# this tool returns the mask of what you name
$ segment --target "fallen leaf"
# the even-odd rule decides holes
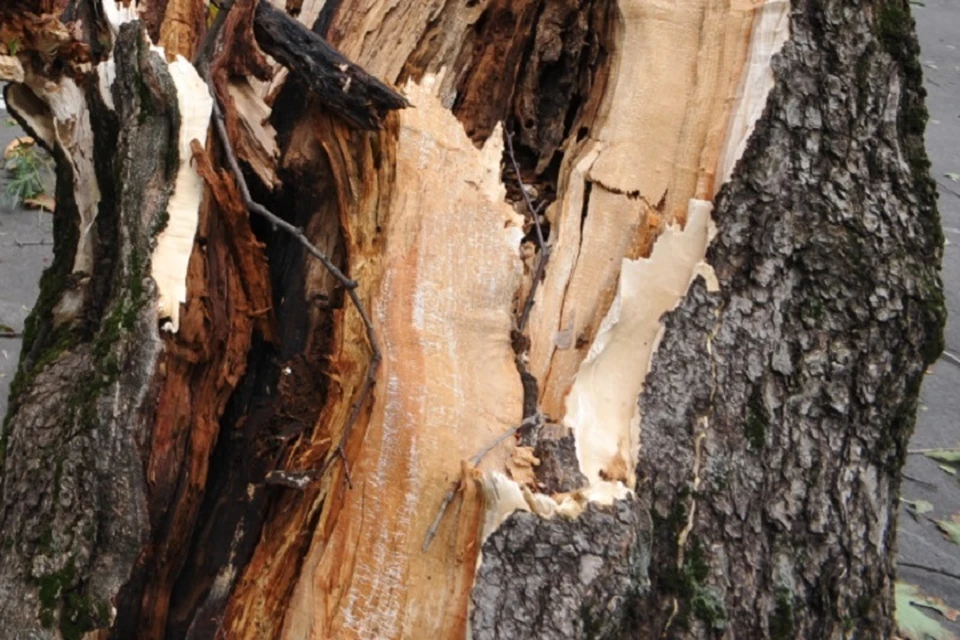
[[[943,175],[949,179],[956,182],[960,182],[960,173],[952,172],[947,172]]]
[[[924,613],[922,609],[931,609],[939,613],[948,619],[955,621],[960,616],[960,612],[948,606],[941,600],[923,593],[917,586],[897,581],[895,590],[896,620],[899,634],[907,640],[957,640],[957,636],[947,629],[937,620]]]
[[[922,500],[918,500],[914,501],[905,499],[901,499],[902,501],[919,514],[924,514],[932,511],[934,508],[933,504],[928,501]]]
[[[950,463],[960,463],[960,449],[931,449],[929,450],[923,451],[923,455],[939,462]]]
[[[951,542],[960,545],[960,514],[955,514],[948,520],[935,520],[936,524]]]
[[[42,194],[33,198],[27,198],[23,200],[23,205],[28,208],[37,209],[42,209],[47,211],[54,212],[56,207],[56,200],[51,196],[46,194]]]
[[[32,137],[26,136],[21,136],[16,138],[8,144],[3,153],[3,158],[7,160],[11,159],[16,153],[19,148],[24,147],[29,147],[34,145],[35,141]]]
[[[939,468],[945,472],[951,475],[956,476],[957,474],[957,470],[950,466],[946,464],[938,464]]]

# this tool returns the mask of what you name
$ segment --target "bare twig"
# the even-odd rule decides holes
[[[917,569],[941,575],[952,578],[956,580],[960,580],[960,574],[948,571],[937,567],[933,567],[916,563],[900,561],[897,561],[898,566]]]
[[[920,479],[902,472],[901,476],[903,479],[911,481],[915,483],[933,490],[937,490],[939,487],[934,483]]]
[[[349,437],[375,381],[376,373],[382,357],[375,331],[369,316],[356,291],[357,282],[346,276],[324,253],[308,240],[301,229],[292,225],[274,214],[260,204],[253,201],[247,184],[229,140],[222,111],[219,106],[214,90],[213,111],[214,125],[229,167],[236,179],[245,207],[252,213],[263,217],[275,227],[282,229],[292,236],[313,256],[344,286],[364,325],[371,352],[371,356],[366,376],[357,399],[353,404],[342,434],[336,448],[336,454],[343,460],[347,484],[352,486],[344,445]],[[336,457],[331,457],[324,464],[318,476],[322,477],[332,464]]]
[[[233,6],[231,1],[222,3],[217,24],[212,28],[204,47],[204,52],[199,56],[196,65],[201,76],[207,84],[213,98],[212,108],[214,129],[221,144],[228,167],[234,175],[245,207],[250,213],[258,215],[270,222],[275,229],[280,228],[292,236],[315,258],[320,261],[330,274],[344,286],[363,323],[371,352],[370,361],[365,378],[357,398],[352,407],[333,455],[325,462],[317,476],[321,478],[337,458],[343,461],[347,484],[352,486],[347,458],[345,452],[345,443],[349,437],[375,381],[376,373],[382,358],[375,330],[368,314],[356,291],[358,283],[346,275],[330,260],[326,254],[309,241],[301,229],[287,222],[253,200],[248,186],[227,133],[224,115],[218,101],[216,91],[210,78],[209,65],[216,44],[217,32],[221,28],[227,12]]]
[[[524,305],[518,325],[518,331],[522,334],[525,328],[534,303],[534,298],[545,269],[550,253],[545,239],[540,221],[540,214],[543,204],[535,207],[522,180],[519,165],[516,158],[512,140],[513,134],[508,132],[505,137],[508,155],[515,173],[522,196],[534,222],[540,257],[532,283],[530,291]]]
[[[538,423],[542,418],[542,414],[537,413],[523,420],[520,424],[512,427],[498,437],[489,445],[470,458],[470,465],[476,467],[488,453],[509,437],[516,434],[521,428]],[[453,487],[449,489],[442,502],[435,518],[428,530],[425,540],[422,546],[422,552],[426,552],[436,534],[440,524],[460,485],[461,480],[454,483]]]
[[[237,179],[238,186],[245,206],[249,211],[266,219],[273,227],[282,229],[292,236],[312,255],[319,260],[334,277],[350,291],[357,287],[357,282],[349,278],[320,250],[308,240],[301,229],[280,218],[258,203],[252,200],[249,189],[228,139],[223,114],[214,96],[213,111],[215,128],[223,146],[229,167]]]
[[[545,240],[537,213],[537,209],[534,205],[526,189],[521,176],[519,165],[516,159],[515,153],[512,141],[513,134],[508,132],[505,137],[507,146],[508,155],[517,178],[521,193],[528,209],[533,217],[539,246],[542,251],[545,247]]]
[[[18,338],[22,338],[23,335],[22,332],[10,331],[0,331],[0,338],[11,338],[9,339]]]
[[[542,415],[537,413],[526,418],[519,424],[511,428],[502,434],[489,445],[476,454],[470,461],[472,466],[477,466],[488,453],[509,437],[513,435],[519,430],[524,427],[536,424],[542,419]]]
[[[51,242],[47,242],[44,238],[37,241],[22,241],[18,239],[14,239],[15,245],[21,248],[25,247],[40,246],[48,246],[54,244]]]
[[[960,197],[960,192],[956,191],[945,184],[940,180],[936,180],[936,183],[944,190],[953,195]]]
[[[941,358],[955,365],[960,366],[960,356],[959,356],[951,351],[945,349],[941,354]]]

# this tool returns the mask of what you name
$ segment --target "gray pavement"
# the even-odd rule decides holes
[[[52,259],[52,214],[12,208],[5,194],[6,181],[4,175],[0,180],[0,334],[8,327],[18,332],[22,331],[24,321],[37,298],[40,275]],[[6,413],[9,386],[15,372],[20,351],[20,340],[0,337],[0,421]],[[15,137],[23,134],[19,127],[8,125],[6,112],[0,108],[0,153]]]
[[[933,448],[960,448],[960,183],[945,174],[960,174],[960,14],[960,4],[955,0],[926,0],[912,7],[918,26],[930,117],[926,139],[934,177],[938,183],[939,205],[946,242],[942,272],[947,302],[946,354],[932,367],[923,384],[916,430],[910,445],[912,451]],[[901,566],[899,579],[919,586],[925,591],[944,600],[953,607],[960,608],[960,546],[950,542],[937,528],[933,520],[948,520],[960,511],[960,477],[952,477],[943,471],[935,461],[919,453],[908,455],[902,491],[903,499],[928,501],[934,507],[929,513],[913,516],[905,503],[901,511],[899,543],[899,560],[904,563],[923,565],[929,569]],[[935,573],[933,568],[959,577]],[[952,625],[953,632],[960,632],[960,626]]]

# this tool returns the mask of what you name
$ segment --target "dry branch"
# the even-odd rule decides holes
[[[376,128],[387,110],[407,106],[406,100],[339,54],[320,37],[304,29],[302,25],[264,3],[257,5],[255,26],[267,36],[263,39],[274,48],[263,47],[282,62],[288,61],[293,71],[298,69],[319,74],[316,85],[309,85],[324,97],[328,107],[349,122],[363,128]],[[375,330],[368,314],[356,291],[358,283],[349,277],[306,237],[302,230],[284,220],[253,199],[228,134],[225,116],[210,74],[210,60],[217,47],[217,40],[233,2],[221,4],[217,21],[212,27],[195,64],[213,96],[212,115],[214,129],[223,149],[225,160],[236,181],[245,208],[268,221],[275,229],[280,228],[292,236],[344,286],[364,325],[371,353],[364,382],[350,412],[335,450],[337,455],[330,456],[315,476],[322,477],[337,458],[343,459],[346,482],[351,483],[344,446],[375,383],[376,373],[382,358]],[[343,91],[330,97],[323,93],[325,79],[336,76],[333,65],[342,78],[347,78]],[[357,79],[357,87],[366,98],[363,104],[356,101],[357,91],[346,100],[347,88],[351,86],[350,78]],[[288,51],[285,46],[304,47]]]
[[[499,436],[487,446],[472,457],[469,464],[475,468],[488,453],[508,438],[516,433],[522,428],[540,423],[543,416],[539,412],[526,418],[520,423],[512,427]],[[422,551],[426,552],[436,534],[440,524],[462,481],[462,477],[447,493],[442,501],[436,517],[429,528],[422,546]]]
[[[543,276],[550,253],[546,243],[539,217],[543,204],[535,207],[522,180],[519,165],[516,158],[512,140],[513,134],[508,132],[505,136],[507,152],[516,175],[519,188],[525,203],[534,223],[540,256],[529,294],[525,302],[518,325],[518,331],[522,334],[524,330],[534,303],[535,295]]]
[[[344,449],[344,444],[348,438],[375,381],[377,369],[382,358],[375,332],[368,314],[356,291],[357,283],[344,274],[327,256],[307,239],[302,230],[281,219],[263,206],[252,199],[247,183],[237,160],[228,136],[222,111],[215,97],[213,105],[213,121],[215,130],[221,143],[228,166],[234,175],[245,206],[249,211],[262,217],[274,226],[282,229],[294,237],[345,287],[347,294],[356,308],[364,325],[371,351],[371,358],[365,379],[358,398],[352,406],[351,411],[336,449],[339,458],[344,461],[346,478],[350,483],[349,472]],[[317,475],[321,476],[329,469],[336,457],[330,457]],[[215,92],[211,84],[210,89],[214,96]]]
[[[378,129],[387,112],[409,106],[408,101],[394,90],[353,63],[331,46],[322,38],[267,2],[260,2],[255,10],[254,33],[261,48],[275,58],[311,89],[332,112],[356,127],[367,130]]]

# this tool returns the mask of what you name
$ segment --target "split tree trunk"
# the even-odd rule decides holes
[[[939,353],[944,314],[938,272],[942,242],[922,139],[925,119],[916,46],[907,0],[691,0],[408,2],[237,1],[216,16],[203,0],[148,0],[129,8],[109,0],[31,0],[1,8],[7,104],[57,158],[56,256],[27,327],[23,355],[0,440],[0,626],[5,637],[124,638],[877,638],[890,636],[899,477],[924,367]],[[351,278],[374,335],[339,281],[291,234],[249,214],[228,158],[236,152],[255,200],[298,228]],[[524,426],[475,465],[467,462],[523,420]],[[226,149],[209,124],[222,109],[230,144]]]

